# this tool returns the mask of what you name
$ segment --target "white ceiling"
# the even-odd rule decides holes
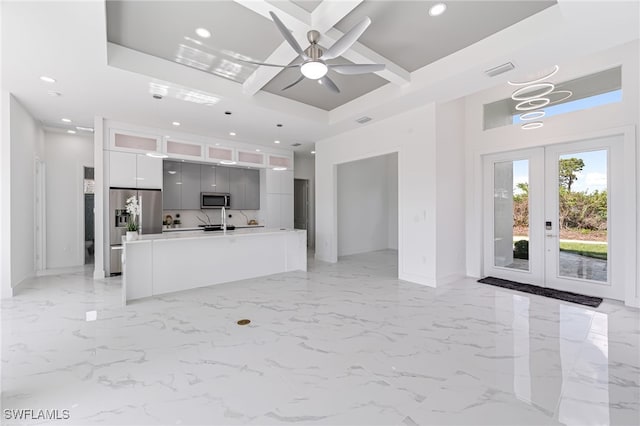
[[[259,67],[243,84],[170,61],[107,42],[106,7],[103,1],[1,2],[2,36],[2,89],[12,93],[36,118],[48,125],[59,126],[61,117],[71,118],[74,125],[93,127],[94,116],[163,129],[169,134],[177,130],[170,123],[179,120],[181,132],[273,146],[273,139],[283,140],[282,147],[301,142],[300,150],[307,151],[315,141],[361,126],[354,120],[366,114],[375,122],[426,103],[450,100],[492,87],[506,85],[507,78],[520,79],[556,63],[562,68],[563,62],[639,38],[638,2],[595,1],[587,2],[560,0],[556,4],[499,32],[410,73],[395,65],[377,76],[391,82],[329,111],[267,92],[268,83],[280,72]],[[326,37],[334,39],[339,35],[330,27],[358,9],[359,1],[326,2],[303,5],[314,13],[289,2],[277,13],[301,43],[309,27],[324,27]],[[278,44],[279,35],[267,16],[277,2],[237,0],[237,4],[250,11],[261,29],[242,28],[245,38],[234,42],[251,46],[259,39],[276,48],[270,59],[290,63],[295,57],[288,45]],[[363,45],[356,45],[344,55],[346,61],[365,62],[365,58],[375,58],[377,53]],[[215,96],[219,102],[208,106],[185,101],[179,94],[185,91]],[[484,70],[508,61],[517,65],[515,70],[492,79],[485,77]],[[151,97],[152,86],[169,86],[172,94],[159,101]],[[58,80],[49,85],[39,80],[40,75],[50,75]],[[357,76],[346,83],[347,90],[361,78]],[[61,92],[61,97],[47,96],[49,90]],[[460,35],[469,29],[457,24]],[[225,110],[233,111],[233,116],[224,115]],[[277,128],[275,123],[284,123],[284,128]],[[238,134],[232,138],[228,134],[231,130]]]

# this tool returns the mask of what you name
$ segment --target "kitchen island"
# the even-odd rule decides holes
[[[161,234],[141,235],[137,240],[125,241],[122,260],[123,282],[123,304],[136,299],[194,288],[297,270],[307,271],[306,242],[306,230],[254,228],[222,232],[176,232]]]

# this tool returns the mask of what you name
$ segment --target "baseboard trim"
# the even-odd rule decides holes
[[[420,275],[407,273],[405,272],[400,272],[398,279],[402,280],[430,287],[435,288],[437,287],[437,283],[432,279]]]

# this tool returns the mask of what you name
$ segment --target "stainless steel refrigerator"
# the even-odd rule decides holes
[[[122,237],[125,235],[130,217],[126,210],[126,200],[132,196],[137,196],[141,207],[141,212],[138,225],[140,234],[151,234],[162,233],[162,190],[115,189],[110,189],[109,205],[110,219],[110,239],[109,260],[106,264],[107,270],[107,275],[121,274]]]

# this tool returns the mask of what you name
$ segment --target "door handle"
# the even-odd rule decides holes
[[[546,234],[546,237],[549,238],[557,237],[557,235],[555,234]]]

